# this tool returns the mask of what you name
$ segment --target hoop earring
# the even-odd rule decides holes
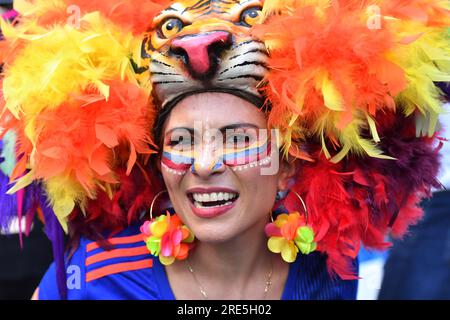
[[[153,199],[150,206],[149,213],[150,217],[150,221],[154,220],[153,219],[153,209],[157,199],[162,195],[169,192],[166,191],[168,190],[164,190],[162,191],[161,191],[157,194],[156,195]]]
[[[307,225],[309,221],[308,214],[308,210],[305,202],[301,196],[296,191],[292,190],[291,192],[293,192],[295,194],[302,204],[304,210],[304,214],[306,222]]]
[[[153,209],[157,199],[163,194],[168,192],[165,190],[158,193],[153,199],[149,209],[150,221],[144,222],[140,229],[147,247],[151,255],[159,258],[160,262],[164,265],[171,265],[177,260],[184,260],[188,257],[189,251],[195,246],[195,237],[189,228],[183,224],[177,214],[172,215],[168,212],[164,215],[153,218]]]
[[[309,224],[308,210],[305,201],[295,190],[290,190],[295,194],[302,204],[305,213],[302,215],[297,211],[286,214],[279,214],[274,221],[271,213],[271,220],[272,222],[266,225],[265,230],[266,234],[269,238],[267,245],[269,250],[274,253],[280,253],[284,261],[291,263],[295,261],[299,251],[303,254],[307,255],[313,252],[317,249],[317,244],[315,241],[315,233],[313,229]]]
[[[298,199],[299,199],[303,207],[304,211],[304,215],[306,222],[307,225],[309,221],[308,214],[308,210],[305,202],[301,196],[294,190],[291,190],[288,192],[283,191],[279,191],[277,194],[277,201],[280,201],[286,198],[288,194],[290,191],[291,192],[296,195]],[[270,212],[270,216],[272,224],[274,221],[274,220],[272,212]],[[283,194],[282,196],[280,195]]]

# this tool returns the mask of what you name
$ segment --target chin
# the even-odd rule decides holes
[[[214,223],[208,222],[210,223],[204,223],[200,225],[193,226],[191,229],[197,239],[202,242],[207,243],[216,244],[220,244],[225,243],[231,240],[236,238],[241,232],[240,230],[236,230],[236,227],[231,225],[225,224],[220,224]]]

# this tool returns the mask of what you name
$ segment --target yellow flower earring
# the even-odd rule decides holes
[[[164,215],[153,218],[153,208],[156,200],[167,191],[162,191],[155,196],[150,207],[150,221],[147,221],[142,225],[140,230],[144,237],[147,247],[152,255],[159,258],[160,262],[164,265],[171,265],[177,260],[183,260],[187,258],[190,250],[194,247],[194,234],[184,225],[176,214],[172,215],[168,212]]]
[[[284,261],[291,263],[295,261],[299,251],[303,254],[308,254],[316,250],[317,246],[315,239],[315,233],[311,226],[308,225],[308,214],[305,202],[297,192],[291,191],[296,195],[303,205],[304,211],[304,215],[302,215],[298,212],[294,212],[287,214],[281,214],[277,216],[275,221],[273,221],[273,217],[271,213],[271,223],[267,224],[265,228],[266,235],[269,237],[268,246],[269,250],[274,253],[280,253]]]

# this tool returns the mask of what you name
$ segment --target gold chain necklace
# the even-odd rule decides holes
[[[199,288],[200,292],[205,300],[208,300],[208,295],[206,291],[203,287],[198,279],[190,262],[189,257],[187,260],[187,266],[189,271],[192,275]],[[271,267],[266,280],[265,284],[264,295],[264,299],[265,299],[272,283],[273,267],[273,261],[271,261]]]

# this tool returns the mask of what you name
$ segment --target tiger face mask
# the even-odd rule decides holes
[[[151,29],[147,34],[143,43],[142,52],[142,58],[148,59],[154,98],[163,109],[169,109],[185,97],[192,94],[211,91],[228,93],[236,95],[257,105],[263,105],[263,97],[257,88],[267,72],[267,66],[268,54],[264,43],[252,38],[249,32],[252,26],[262,22],[263,18],[262,11],[263,1],[251,1],[245,0],[228,2],[224,1],[209,1],[202,0],[176,2],[156,16]]]

